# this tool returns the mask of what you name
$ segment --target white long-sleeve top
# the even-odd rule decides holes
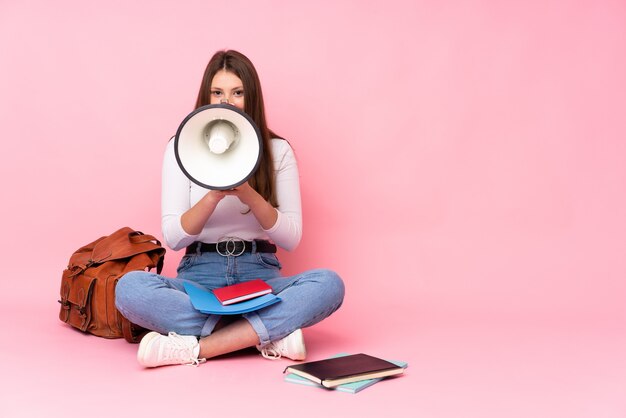
[[[279,205],[277,209],[278,217],[274,226],[266,231],[262,228],[252,213],[236,196],[226,196],[220,201],[199,235],[190,235],[185,232],[181,224],[181,216],[200,200],[209,191],[190,181],[184,174],[178,165],[175,157],[174,140],[170,140],[165,151],[162,173],[162,231],[166,243],[172,250],[180,250],[196,241],[213,243],[224,237],[236,237],[246,240],[262,239],[269,240],[287,250],[292,250],[299,244],[302,232],[302,214],[298,167],[293,150],[286,140],[272,138],[271,142],[276,176],[276,194]]]

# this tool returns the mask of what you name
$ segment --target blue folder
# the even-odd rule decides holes
[[[280,301],[279,297],[273,294],[268,294],[245,301],[229,305],[222,305],[212,292],[195,284],[185,282],[184,286],[187,293],[190,296],[192,304],[196,310],[208,314],[231,315],[249,312],[264,308]]]

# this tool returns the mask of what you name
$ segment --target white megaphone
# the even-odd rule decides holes
[[[235,107],[227,104],[216,104],[201,107],[189,114],[180,125],[176,133],[174,145],[176,159],[181,170],[191,181],[205,188],[217,190],[226,190],[234,188],[242,184],[252,176],[258,167],[262,156],[262,137],[258,128],[254,122],[246,113]]]

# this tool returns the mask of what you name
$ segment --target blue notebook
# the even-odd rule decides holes
[[[258,310],[264,308],[280,301],[279,297],[273,294],[268,294],[241,302],[229,305],[222,305],[212,292],[206,289],[188,282],[184,283],[185,290],[190,297],[192,304],[196,310],[208,314],[231,315],[239,314]]]
[[[321,388],[328,390],[333,390],[350,393],[356,393],[380,381],[385,378],[369,379],[340,385],[332,388],[327,388],[310,380],[292,373],[284,374],[284,380],[288,382]],[[408,363],[403,361],[387,360],[403,368],[408,367]],[[347,353],[341,353],[332,357],[338,357],[348,355]]]

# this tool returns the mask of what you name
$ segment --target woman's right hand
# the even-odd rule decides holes
[[[219,190],[209,190],[201,200],[207,199],[213,207],[213,210],[217,205],[226,195],[225,191]]]

